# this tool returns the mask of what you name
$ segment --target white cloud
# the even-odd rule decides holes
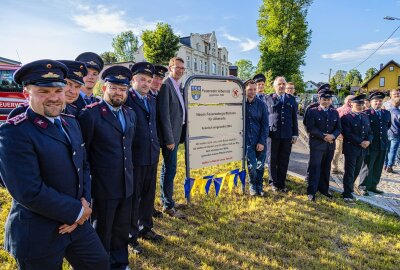
[[[231,41],[235,41],[240,42],[242,41],[238,38],[227,33],[224,33],[223,36],[224,37],[229,40]]]
[[[381,42],[371,42],[360,46],[355,49],[349,49],[334,53],[328,54],[323,54],[321,58],[327,59],[331,59],[335,61],[361,60],[368,56],[382,44],[382,40]],[[392,38],[387,41],[374,55],[389,55],[400,54],[400,38]]]
[[[82,28],[83,31],[95,33],[106,34],[117,34],[124,31],[132,30],[135,35],[140,35],[143,30],[154,29],[157,23],[158,22],[150,22],[146,21],[142,18],[135,18],[134,23],[132,23],[125,19],[125,12],[123,11],[111,9],[103,5],[99,5],[92,7],[85,5],[81,4],[77,6],[77,10],[82,13],[74,16],[72,18],[73,21]]]
[[[246,41],[241,42],[239,45],[241,48],[243,52],[249,51],[254,49],[257,48],[258,44],[258,41],[257,41],[247,38]]]

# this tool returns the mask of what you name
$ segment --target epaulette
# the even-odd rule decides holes
[[[66,104],[68,105],[75,108],[78,108],[75,104],[71,103],[70,104]]]
[[[22,113],[11,118],[6,121],[6,123],[12,124],[13,125],[17,125],[27,119],[29,118],[27,116],[25,111],[24,113]]]
[[[92,108],[100,104],[98,103],[100,102],[95,102],[93,103],[92,103],[88,105],[85,106],[85,108]]]
[[[68,117],[75,118],[75,116],[70,114],[62,113],[60,114],[63,116],[67,116]]]
[[[122,105],[123,108],[133,110],[132,108],[126,105]]]

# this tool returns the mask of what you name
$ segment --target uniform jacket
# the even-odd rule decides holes
[[[81,111],[78,119],[81,126],[83,137],[86,144],[92,179],[92,194],[94,198],[109,199],[117,199],[126,198],[133,194],[133,189],[132,141],[135,135],[136,121],[136,116],[133,110],[125,106],[122,107],[126,122],[126,128],[124,132],[119,121],[103,100],[99,103],[93,103]]]
[[[266,145],[266,140],[268,136],[269,129],[268,120],[268,113],[264,102],[260,98],[255,97],[252,102],[246,100],[245,107],[245,130],[246,146],[255,146],[258,144]]]
[[[382,109],[381,112],[381,116],[379,116],[373,108],[363,111],[368,116],[370,121],[370,125],[373,135],[373,139],[369,147],[370,150],[374,150],[376,151],[381,150],[386,151],[389,145],[388,135],[388,131],[391,125],[391,116],[389,111]]]
[[[343,143],[343,152],[345,155],[356,156],[365,156],[368,152],[368,148],[366,149],[362,148],[359,144],[363,141],[367,141],[372,142],[373,134],[370,126],[370,122],[368,116],[364,113],[360,113],[358,116],[352,112],[341,117],[342,130],[342,134],[344,138]]]
[[[78,110],[78,112],[83,109],[88,105],[89,105],[91,104],[86,104],[85,101],[81,95],[79,93],[78,99],[72,103],[72,104],[76,106]],[[94,102],[100,102],[101,100],[100,98],[93,96]]]
[[[133,109],[135,112],[137,120],[136,131],[132,147],[133,161],[133,165],[136,166],[153,165],[157,163],[159,159],[160,145],[157,133],[157,121],[156,100],[149,94],[147,95],[147,99],[150,110],[148,113],[144,104],[134,91],[130,90],[128,93],[128,98],[125,105]]]
[[[30,108],[26,112],[8,120],[0,128],[0,172],[5,184],[13,199],[11,209],[5,227],[5,249],[15,256],[21,258],[37,258],[50,255],[63,249],[74,239],[94,229],[86,221],[83,226],[79,226],[70,234],[58,234],[58,227],[64,224],[73,224],[78,217],[82,207],[80,200],[83,196],[89,203],[91,199],[90,178],[84,144],[78,123],[74,117],[61,115],[61,119],[64,129],[68,134],[70,141],[61,133],[59,129],[46,118],[35,113]]]

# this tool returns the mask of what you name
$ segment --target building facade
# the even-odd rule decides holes
[[[362,84],[361,88],[367,92],[376,90],[383,91],[388,91],[392,89],[400,88],[400,65],[392,59],[386,65],[382,65],[377,73],[371,78],[367,81]]]
[[[180,38],[180,46],[176,56],[183,58],[185,62],[185,73],[182,79],[183,82],[192,75],[212,75],[229,76],[229,67],[231,64],[228,60],[228,50],[224,47],[218,47],[217,39],[214,31],[211,33],[205,34],[191,33],[190,36]],[[143,50],[143,45],[141,45],[138,50],[137,54],[135,56],[135,62],[145,61]]]

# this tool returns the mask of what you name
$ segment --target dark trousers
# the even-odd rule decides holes
[[[361,156],[347,155],[345,154],[344,174],[343,179],[343,188],[344,190],[342,194],[344,198],[353,198],[353,196],[351,193],[355,192],[354,191],[354,183],[360,172],[360,171],[364,157],[365,156]]]
[[[256,146],[254,145],[252,146],[247,146],[246,151],[246,155],[248,171],[250,183],[250,190],[257,192],[262,192],[263,190],[263,178],[265,167],[264,168],[266,156],[266,148],[262,151],[256,151]]]
[[[291,139],[277,139],[271,138],[270,159],[270,166],[269,171],[271,175],[273,185],[278,188],[285,188],[285,184],[290,156],[292,147]]]
[[[174,179],[176,174],[177,164],[177,157],[178,145],[171,151],[165,146],[162,147],[163,162],[160,177],[161,200],[164,208],[170,209],[174,207],[175,203],[173,199],[174,183]]]
[[[24,270],[62,270],[63,258],[65,257],[74,270],[105,270],[109,269],[109,257],[104,248],[95,230],[91,229],[88,234],[86,234],[78,239],[73,239],[66,249],[43,258],[27,259],[16,258],[19,269]]]
[[[360,182],[359,186],[364,186],[367,190],[376,189],[381,177],[383,166],[385,160],[386,154],[386,150],[369,150],[369,154],[365,157],[361,168],[360,175]]]
[[[110,269],[125,269],[129,263],[128,258],[128,246],[131,218],[132,196],[127,198],[108,200],[94,198],[93,203],[93,208],[94,220],[93,225],[105,249],[110,254]]]
[[[157,167],[157,162],[156,164],[147,166],[135,166],[133,171],[134,175],[135,182],[134,193],[132,203],[131,227],[131,231],[130,233],[135,240],[139,232],[139,230],[145,232],[151,230],[153,227],[153,216],[156,187]]]
[[[315,150],[311,148],[310,151],[310,156],[308,170],[308,181],[307,194],[315,195],[317,191],[323,194],[327,194],[329,190],[329,185],[331,164],[333,157],[334,153],[334,149],[329,150],[328,147],[325,151],[319,150]]]

